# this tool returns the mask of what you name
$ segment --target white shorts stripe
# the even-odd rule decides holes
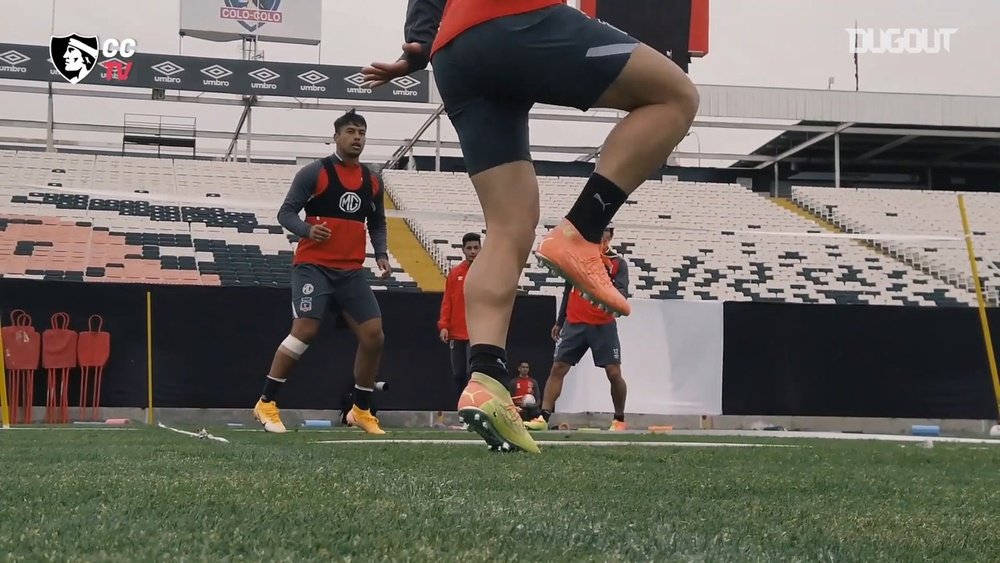
[[[625,43],[621,44],[608,45],[597,47],[593,47],[588,50],[586,54],[586,58],[592,58],[617,55],[630,53],[637,47],[637,43]]]

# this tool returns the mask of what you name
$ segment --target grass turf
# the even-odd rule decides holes
[[[988,561],[1000,554],[1000,446],[940,445],[928,450],[913,444],[732,438],[717,441],[798,445],[794,448],[618,447],[544,446],[542,455],[488,453],[485,446],[409,444],[321,444],[317,441],[364,437],[356,432],[298,432],[279,436],[219,429],[211,431],[232,440],[230,444],[198,440],[160,429],[129,431],[49,430],[0,432],[0,559],[20,561],[229,561],[431,560],[497,561]],[[468,434],[452,432],[393,432],[385,438],[460,438]],[[679,440],[668,435],[644,440]]]

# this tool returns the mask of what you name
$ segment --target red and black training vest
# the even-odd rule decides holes
[[[361,269],[366,255],[366,220],[373,208],[375,199],[381,188],[377,179],[366,166],[333,161],[329,156],[321,160],[322,168],[318,174],[313,197],[304,206],[306,223],[313,225],[323,223],[331,230],[331,237],[325,242],[316,242],[306,238],[300,239],[293,262],[297,264],[313,264],[331,268],[346,270]]]

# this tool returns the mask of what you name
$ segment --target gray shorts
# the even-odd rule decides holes
[[[353,270],[340,270],[309,264],[298,264],[293,266],[291,274],[292,302],[293,318],[323,319],[327,312],[343,313],[359,324],[381,316],[380,308],[368,280],[368,270],[364,268]]]
[[[467,30],[434,55],[433,62],[434,76],[448,115],[458,134],[469,176],[509,162],[531,160],[528,130],[528,114],[535,102],[589,110],[619,75],[639,42],[623,32],[565,5],[557,5],[544,9],[492,20]]]
[[[592,351],[594,365],[598,367],[621,364],[621,355],[620,344],[616,322],[599,325],[575,324],[566,322],[561,329],[555,348],[554,361],[576,366],[588,349]]]

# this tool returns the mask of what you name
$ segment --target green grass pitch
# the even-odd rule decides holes
[[[474,438],[467,433],[402,431],[371,439],[354,431],[302,431],[281,435],[210,428],[230,444],[195,439],[161,429],[143,428],[121,431],[73,429],[0,431],[0,561],[857,561],[1000,561],[1000,446],[940,444],[929,450],[916,444],[824,440],[627,436],[616,439],[780,445],[785,447],[679,447],[544,445],[542,455],[489,453],[484,444],[377,443],[384,440]],[[548,433],[539,438],[567,442],[566,434]],[[361,444],[319,443],[343,439],[364,440]],[[606,433],[580,438],[609,441]]]

